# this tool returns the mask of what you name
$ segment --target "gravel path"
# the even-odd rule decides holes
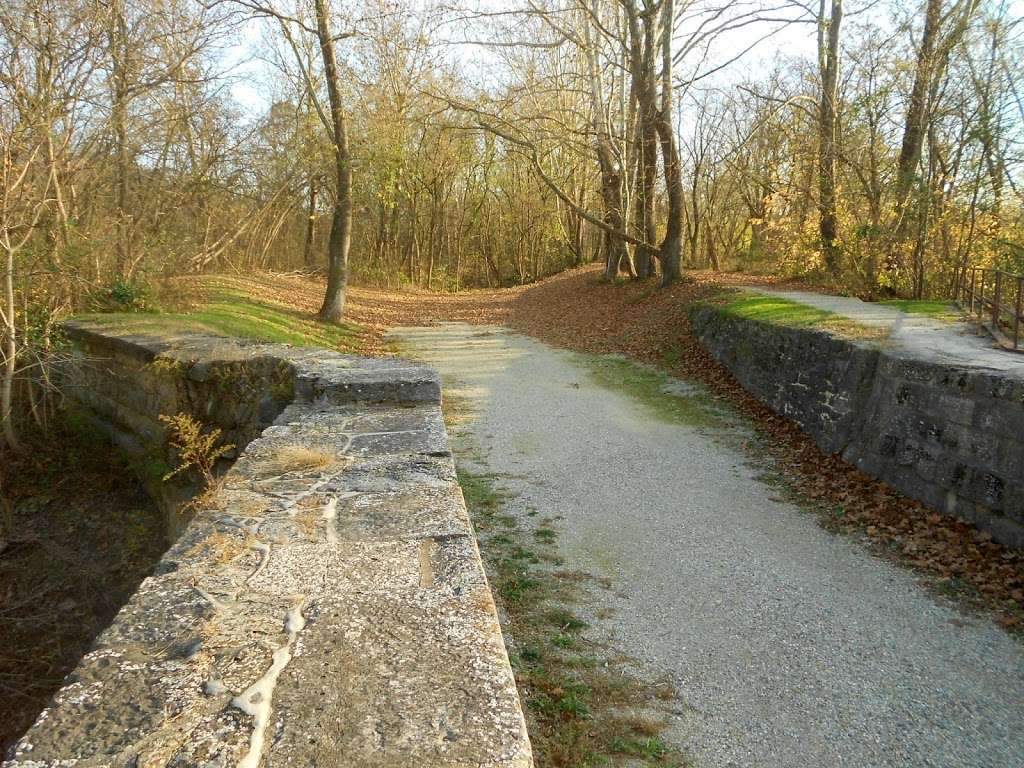
[[[394,334],[407,352],[434,363],[449,381],[446,391],[469,399],[477,416],[453,432],[453,446],[503,477],[505,486],[518,494],[510,505],[520,512],[534,506],[542,515],[559,516],[560,545],[569,565],[612,579],[612,590],[594,589],[595,606],[616,609],[593,630],[638,661],[645,676],[672,679],[681,701],[670,736],[698,766],[826,767],[831,766],[1024,766],[1024,646],[985,619],[963,615],[926,594],[911,573],[877,560],[852,541],[825,533],[810,516],[779,500],[744,457],[704,430],[656,420],[630,396],[596,386],[574,356],[503,330],[456,324],[431,328],[401,329]]]

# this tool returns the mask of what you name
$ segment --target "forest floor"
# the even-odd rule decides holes
[[[48,432],[28,430],[21,436],[26,450],[18,454],[0,453],[0,756],[32,722],[96,637],[150,572],[166,548],[162,515],[135,479],[130,468],[107,443],[71,413],[57,420]]]

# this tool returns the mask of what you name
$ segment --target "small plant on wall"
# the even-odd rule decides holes
[[[161,415],[160,419],[167,427],[169,445],[174,448],[178,459],[178,465],[163,476],[165,481],[192,469],[200,476],[205,488],[213,486],[215,482],[214,470],[217,461],[235,447],[231,444],[221,444],[222,431],[217,427],[205,432],[201,423],[186,412],[171,416]]]

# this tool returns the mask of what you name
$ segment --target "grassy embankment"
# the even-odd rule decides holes
[[[723,294],[712,301],[725,312],[742,318],[775,325],[820,330],[844,338],[865,341],[882,341],[889,335],[886,329],[864,325],[844,316],[777,296],[743,292]]]
[[[841,315],[778,296],[744,292],[719,295],[716,301],[725,311],[744,318],[785,326],[817,328],[841,335],[851,335],[857,338],[879,334],[878,330]],[[958,321],[962,317],[956,306],[946,301],[896,299],[878,302],[877,304],[899,310],[906,314],[925,317],[948,322]]]
[[[365,333],[361,327],[352,323],[330,325],[319,322],[313,315],[290,306],[284,302],[273,302],[259,298],[237,287],[225,285],[212,278],[193,282],[199,297],[186,308],[164,311],[95,313],[79,315],[77,319],[84,319],[132,330],[169,333],[192,330],[252,339],[267,342],[292,344],[298,346],[318,346],[349,353],[358,353],[362,350]]]
[[[761,322],[792,327],[818,329],[845,338],[866,341],[883,341],[889,334],[885,328],[867,325],[847,317],[778,296],[745,292],[721,294],[712,301],[724,311],[736,316]],[[899,310],[909,315],[924,317],[944,322],[954,322],[962,318],[955,306],[948,302],[933,300],[900,300],[884,301],[879,304]]]

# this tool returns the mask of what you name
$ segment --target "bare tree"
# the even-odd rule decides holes
[[[3,252],[3,304],[0,308],[0,323],[2,323],[3,343],[0,356],[3,366],[0,382],[0,419],[6,444],[13,450],[20,450],[20,444],[14,422],[13,399],[14,384],[18,373],[18,360],[20,348],[17,324],[17,307],[14,287],[16,258],[30,241],[48,203],[49,183],[47,178],[41,187],[33,187],[31,175],[34,165],[43,150],[36,125],[9,118],[0,120],[0,248]]]
[[[295,15],[287,14],[260,0],[231,0],[251,11],[254,16],[275,20],[288,46],[292,52],[309,100],[312,104],[328,137],[333,155],[331,164],[334,177],[334,195],[330,234],[328,239],[327,282],[324,299],[318,315],[323,322],[340,323],[344,315],[352,226],[352,160],[349,142],[346,108],[342,94],[341,77],[335,47],[337,41],[355,36],[353,31],[335,32],[329,0],[312,0],[312,24],[306,22],[301,7]],[[316,74],[297,37],[305,35],[312,36],[319,51],[321,72],[328,105],[323,104]]]

